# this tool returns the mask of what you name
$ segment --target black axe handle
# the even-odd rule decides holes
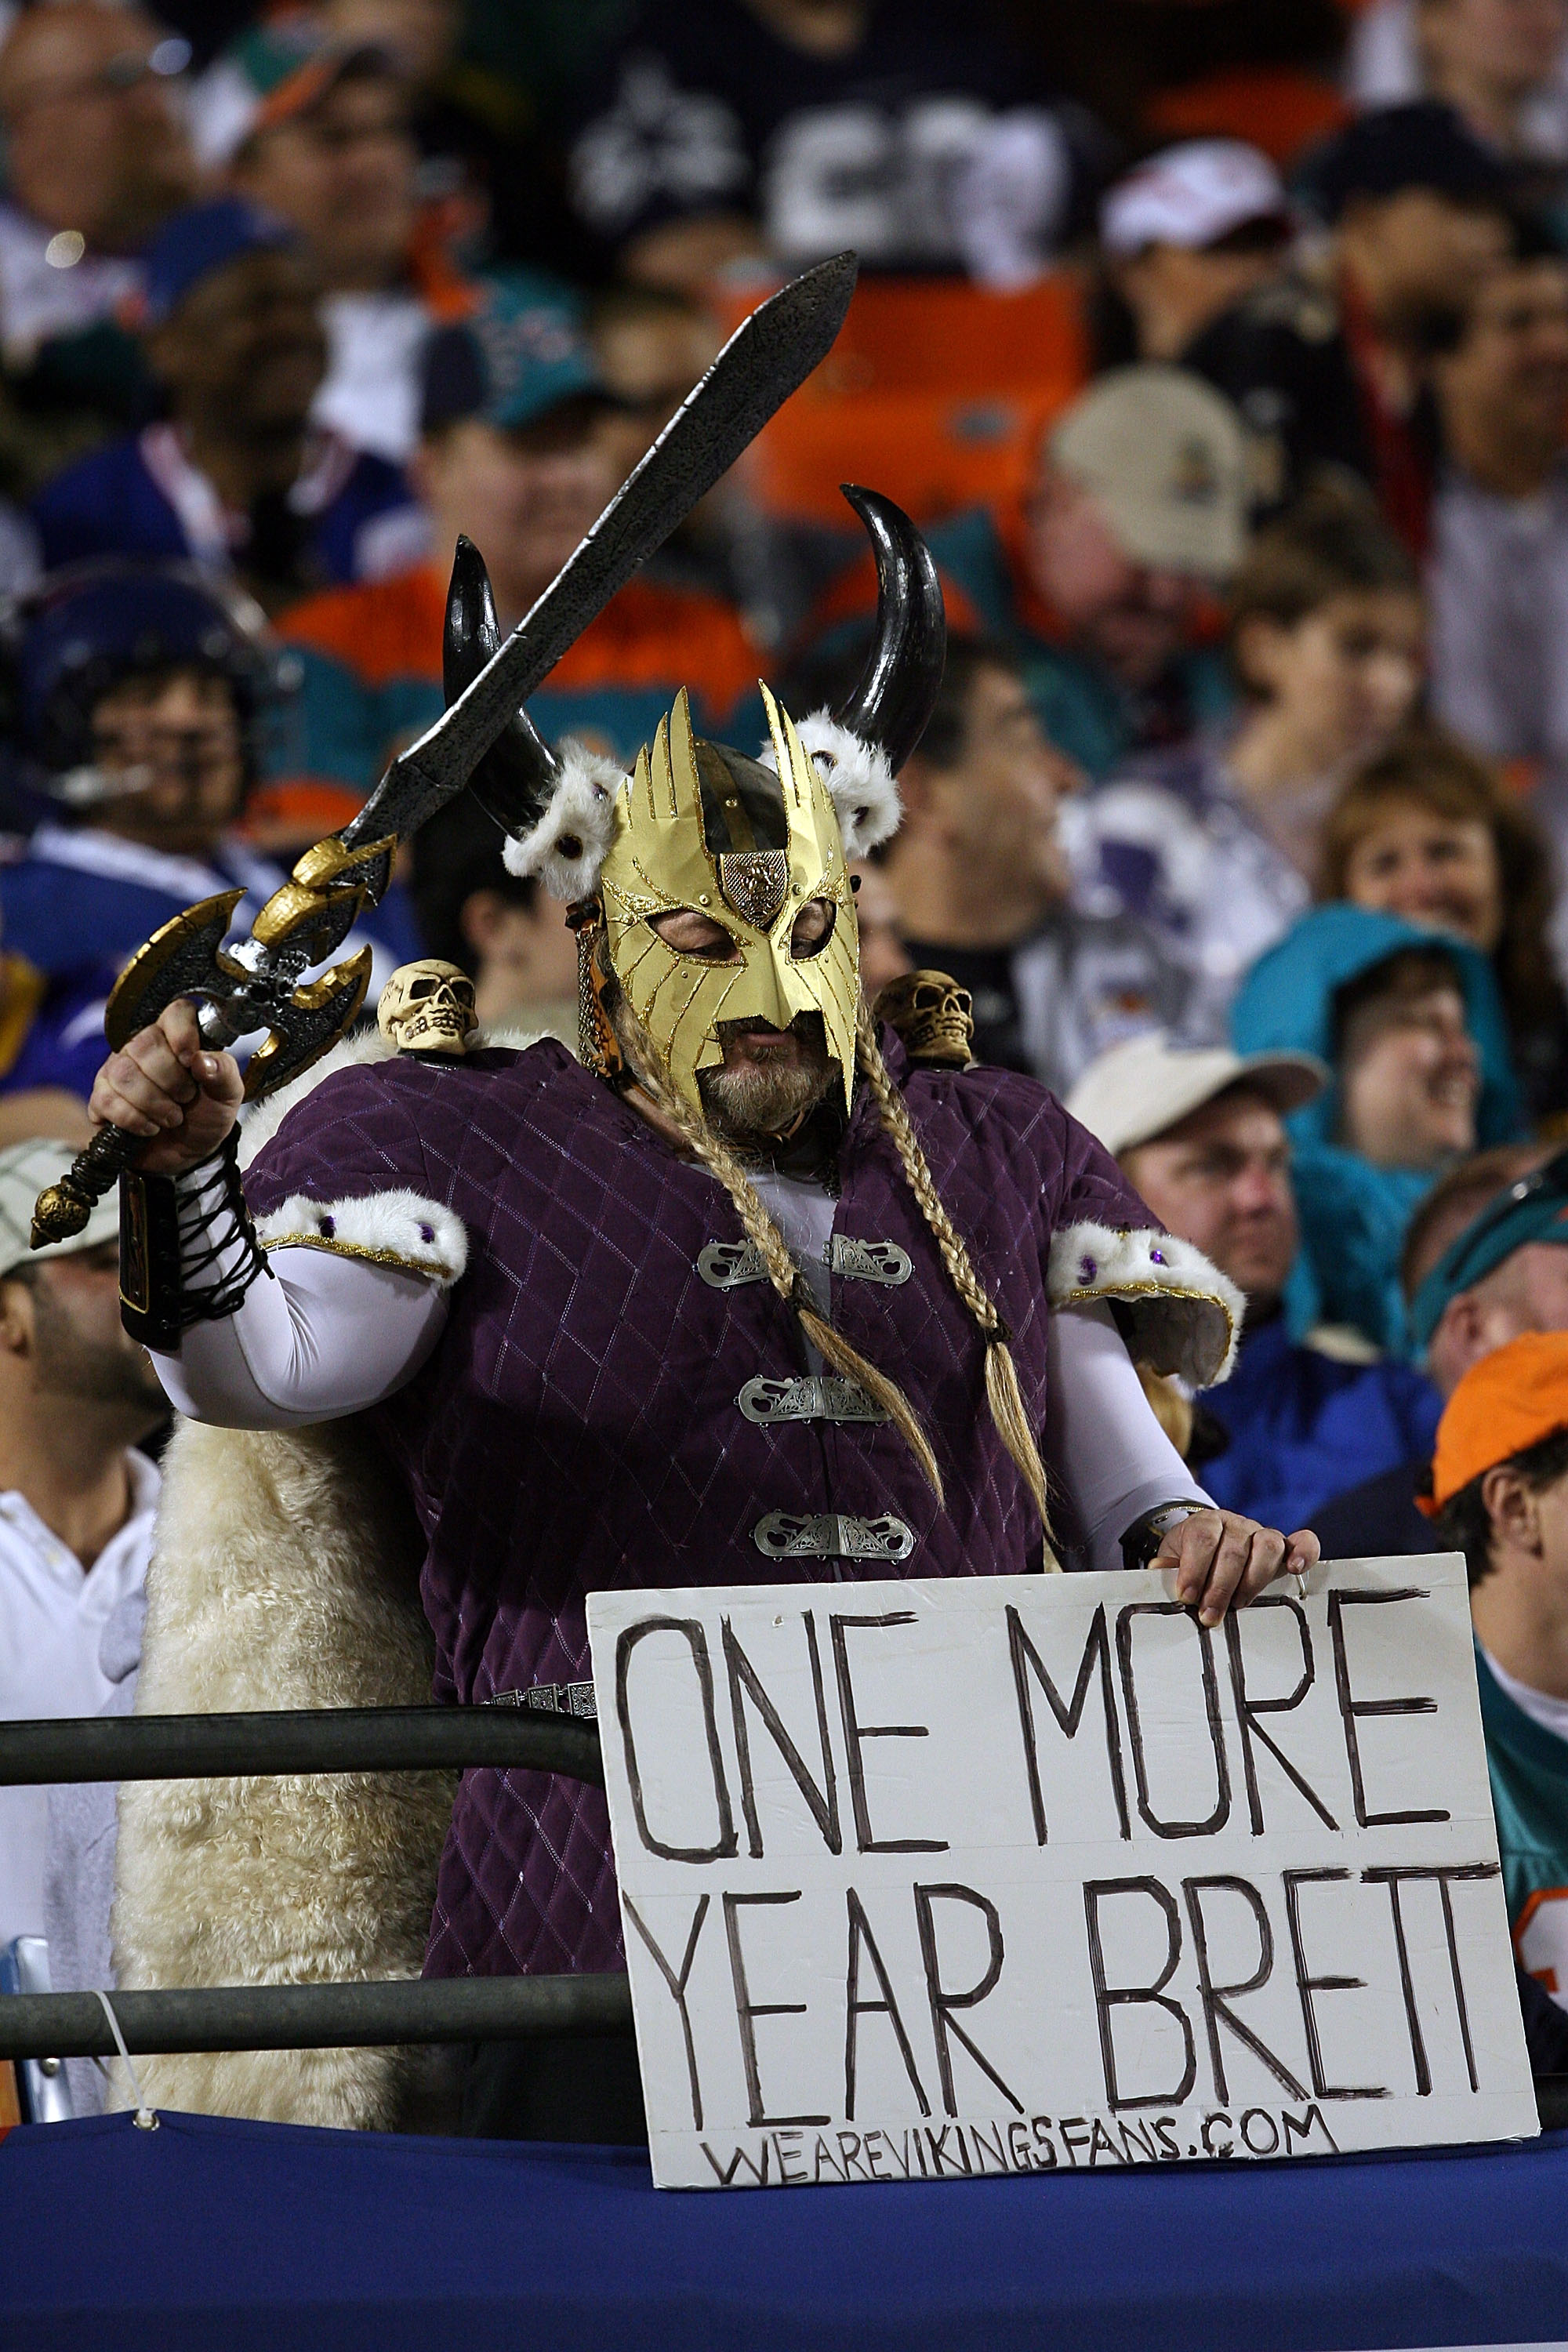
[[[35,1205],[30,1241],[34,1249],[73,1237],[85,1229],[96,1202],[108,1192],[150,1139],[110,1125],[101,1129],[89,1145],[79,1151],[61,1179],[40,1193]]]

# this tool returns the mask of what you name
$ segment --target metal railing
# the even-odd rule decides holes
[[[0,1721],[0,1786],[58,1783],[477,1768],[539,1769],[604,1784],[597,1726],[591,1721],[508,1707],[416,1706],[398,1707]]]
[[[540,1770],[604,1785],[596,1724],[510,1706],[418,1706],[0,1722],[0,1785],[475,1769]],[[471,2042],[632,2032],[629,1989],[626,1976],[602,1974],[208,1988],[115,1992],[113,2009],[132,2055]],[[0,1998],[0,2061],[112,2055],[116,2044],[97,1993],[64,1992]]]
[[[93,1781],[474,1769],[542,1770],[604,1785],[597,1725],[585,1720],[502,1707],[429,1706],[0,1722],[0,1786]],[[111,1997],[127,2050],[133,2055],[412,2044],[632,2033],[629,1980],[622,1973],[121,1991]],[[115,2042],[97,1993],[68,1992],[0,1998],[0,2061],[114,2055]],[[1568,2128],[1568,2074],[1536,2078],[1535,2091],[1542,2128]]]

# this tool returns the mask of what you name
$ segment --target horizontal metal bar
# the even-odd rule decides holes
[[[603,1786],[603,1768],[596,1723],[512,1707],[429,1706],[422,1706],[0,1721],[0,1786],[57,1783],[476,1768],[536,1769],[561,1773]]]
[[[506,1977],[115,1992],[110,1996],[128,2049],[132,2054],[461,2042],[632,2032],[629,1981],[624,1973],[567,1976]],[[114,2055],[116,2046],[101,2003],[93,1992],[0,1997],[0,2059]]]

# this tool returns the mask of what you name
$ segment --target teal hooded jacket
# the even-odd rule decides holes
[[[1334,1063],[1334,999],[1342,987],[1405,949],[1439,947],[1456,967],[1482,1076],[1477,1116],[1478,1149],[1506,1141],[1523,1132],[1521,1102],[1511,1063],[1502,1007],[1489,963],[1480,952],[1450,935],[1417,927],[1397,917],[1341,903],[1313,909],[1253,966],[1237,995],[1231,1018],[1237,1051],[1305,1050]],[[1407,1318],[1397,1276],[1400,1253],[1411,1214],[1436,1180],[1431,1171],[1379,1167],[1337,1142],[1341,1100],[1337,1082],[1287,1120],[1293,1145],[1292,1171],[1303,1244],[1287,1297],[1292,1326],[1299,1333],[1318,1320],[1352,1326],[1386,1352],[1405,1352]]]

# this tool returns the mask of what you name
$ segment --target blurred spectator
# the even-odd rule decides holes
[[[1568,1335],[1539,1333],[1518,1337],[1469,1369],[1447,1405],[1438,1431],[1433,1469],[1433,1543],[1464,1552],[1468,1572],[1482,1719],[1509,1919],[1518,1961],[1563,2007],[1568,2007]]]
[[[163,1423],[168,1410],[144,1351],[126,1338],[119,1321],[118,1209],[110,1199],[98,1203],[81,1234],[34,1253],[29,1238],[33,1201],[43,1185],[58,1181],[70,1155],[66,1145],[34,1141],[0,1152],[0,1714],[11,1718],[88,1715],[100,1708],[113,1688],[100,1664],[100,1643],[111,1612],[143,1583],[151,1544],[158,1472],[134,1447]],[[18,1935],[44,1933],[44,1858],[48,1791],[42,1787],[0,1790],[0,1948]]]
[[[1423,102],[1364,116],[1320,150],[1310,169],[1305,193],[1328,230],[1320,257],[1291,277],[1248,298],[1218,319],[1188,348],[1186,362],[1235,401],[1254,438],[1258,502],[1265,507],[1286,504],[1324,463],[1347,467],[1371,486],[1389,522],[1415,554],[1426,548],[1433,486],[1435,436],[1428,387],[1432,355],[1451,340],[1467,298],[1510,247],[1507,173],[1446,106]]]
[[[0,867],[0,919],[8,949],[25,958],[50,984],[39,1019],[63,1003],[80,1006],[59,1043],[71,1047],[51,1076],[86,1094],[102,1050],[102,998],[117,967],[163,924],[200,898],[243,887],[233,927],[241,936],[285,876],[234,830],[289,687],[289,666],[254,605],[184,568],[103,564],[47,581],[18,624],[10,688],[29,781],[60,808],[33,832],[22,857]],[[367,941],[376,951],[373,992],[418,948],[408,909],[395,884],[338,953],[347,955]]]
[[[879,991],[914,968],[899,929],[898,904],[880,865],[868,861],[857,863],[850,871],[855,890],[861,987],[868,1003],[874,1005]]]
[[[718,354],[722,340],[710,308],[673,289],[632,285],[609,288],[595,302],[585,329],[603,383],[617,404],[612,422],[625,436],[626,470],[637,463]]]
[[[426,223],[478,240],[510,262],[543,259],[574,276],[589,242],[568,209],[563,160],[552,118],[559,111],[553,85],[577,77],[577,50],[594,51],[602,37],[603,7],[533,9],[524,26],[510,10],[465,7],[462,0],[315,0],[314,5],[268,10],[252,21],[203,72],[192,89],[193,138],[204,163],[226,163],[274,90],[320,49],[374,48],[383,53],[407,95],[408,126],[420,150],[419,189]]]
[[[136,344],[119,328],[120,312],[142,289],[141,254],[162,223],[195,195],[197,172],[184,131],[174,80],[190,51],[137,7],[65,0],[13,13],[0,53],[0,126],[5,135],[6,197],[0,205],[0,345],[16,404],[0,425],[0,447],[15,485],[25,491],[106,430],[142,421],[150,414],[151,391]]]
[[[574,198],[584,220],[617,255],[625,276],[692,289],[735,257],[764,252],[792,269],[854,247],[868,268],[969,268],[990,282],[1014,284],[1037,272],[1067,222],[1076,173],[1069,142],[1051,112],[1021,104],[1018,63],[973,13],[962,24],[932,0],[644,0],[584,95],[571,163]]]
[[[499,291],[479,320],[438,334],[427,353],[422,442],[411,470],[433,519],[433,562],[392,579],[312,600],[284,617],[283,633],[304,660],[304,772],[318,818],[334,794],[338,824],[376,782],[391,750],[430,723],[442,709],[441,648],[447,570],[458,534],[471,537],[487,561],[503,633],[526,614],[618,486],[606,396],[592,357],[565,316],[507,305]],[[735,719],[735,705],[755,686],[756,660],[733,609],[721,599],[637,575],[578,638],[529,706],[547,737],[575,731],[629,761],[655,731],[681,683],[690,688],[698,726],[710,734],[741,724],[740,741],[763,734],[760,709]]]
[[[723,339],[709,307],[665,287],[622,286],[606,289],[591,305],[585,331],[605,390],[614,397],[602,424],[619,478],[632,470],[716,358]],[[737,604],[751,624],[768,621],[792,533],[788,527],[763,517],[732,476],[722,479],[694,506],[649,563],[648,573],[656,581],[702,591]]]
[[[1290,226],[1285,187],[1267,155],[1237,140],[1184,142],[1149,158],[1116,183],[1100,203],[1100,241],[1110,299],[1122,316],[1106,320],[1100,335],[1103,357],[1180,362],[1194,338],[1233,305],[1279,277],[1289,247]]]
[[[420,354],[431,327],[468,314],[478,298],[447,255],[438,215],[423,215],[417,190],[417,150],[408,126],[409,94],[392,60],[380,48],[326,47],[307,59],[260,102],[229,167],[232,184],[242,195],[289,222],[302,239],[320,280],[330,360],[313,407],[314,419],[359,448],[397,464],[408,457],[417,437]]]
[[[1050,430],[1016,544],[1005,545],[987,512],[976,509],[927,530],[932,551],[983,629],[1016,647],[1032,701],[1048,739],[1098,780],[1134,752],[1184,741],[1226,713],[1232,697],[1223,653],[1203,641],[1210,592],[1234,572],[1245,549],[1245,447],[1235,412],[1193,375],[1153,364],[1111,372],[1085,393]]]
[[[1526,1144],[1496,1148],[1463,1160],[1427,1194],[1410,1221],[1399,1268],[1411,1351],[1444,1400],[1473,1361],[1526,1330],[1568,1329],[1568,1166],[1551,1166],[1551,1147]],[[1431,1549],[1431,1528],[1415,1506],[1429,1471],[1429,1448],[1420,1448],[1406,1462],[1337,1496],[1316,1517],[1326,1558],[1419,1553]]]
[[[1563,0],[1375,0],[1356,19],[1347,62],[1346,85],[1363,106],[1380,107],[1427,95],[1446,100],[1462,114],[1476,135],[1506,154],[1558,164],[1568,159],[1568,10]]]
[[[1462,937],[1490,958],[1508,1021],[1512,1056],[1529,1112],[1538,1119],[1568,1108],[1568,1013],[1547,941],[1554,898],[1550,853],[1531,818],[1500,789],[1489,767],[1450,738],[1426,728],[1395,743],[1353,775],[1326,820],[1318,896],[1378,908]]]
[[[0,1149],[42,1135],[70,1141],[78,1149],[91,1139],[85,1105],[98,1060],[101,1060],[103,1006],[119,968],[111,957],[98,958],[66,980],[52,982],[24,956],[0,951]]]
[[[1247,1314],[1237,1361],[1230,1379],[1201,1400],[1225,1442],[1223,1451],[1204,1454],[1204,1485],[1223,1507],[1280,1524],[1308,1525],[1323,1501],[1351,1484],[1429,1452],[1440,1404],[1421,1373],[1400,1361],[1367,1361],[1368,1349],[1344,1351],[1342,1333],[1292,1340],[1283,1295],[1300,1244],[1284,1118],[1321,1095],[1330,1073],[1311,1056],[1293,1054],[1239,1055],[1227,1049],[1181,1050],[1155,1034],[1116,1046],[1082,1074],[1067,1106],[1118,1158],[1130,1181],[1166,1228],[1201,1249],[1245,1293]]]
[[[309,415],[326,358],[310,267],[282,223],[231,198],[181,213],[160,233],[148,255],[144,339],[153,367],[168,392],[169,417],[88,456],[45,488],[32,509],[48,568],[106,554],[150,560],[186,558],[216,574],[233,570],[268,610],[325,583],[379,575],[405,562],[424,538],[424,522],[398,470],[310,427]]]
[[[1179,1021],[1185,994],[1185,978],[1146,928],[1124,916],[1086,914],[1071,903],[1069,869],[1058,831],[1058,803],[1078,782],[1074,769],[1043,736],[1016,665],[1002,648],[960,636],[950,640],[943,686],[920,746],[900,772],[904,818],[882,867],[897,909],[899,931],[912,966],[942,970],[971,992],[975,1024],[973,1051],[981,1061],[1031,1072],[1061,1093],[1105,1047],[1139,1029]]]
[[[1403,1349],[1405,1318],[1397,1274],[1409,1216],[1448,1164],[1483,1143],[1508,1139],[1519,1130],[1519,1101],[1496,985],[1488,961],[1466,943],[1361,908],[1340,905],[1314,909],[1258,962],[1238,992],[1233,1017],[1233,1041],[1243,1053],[1284,1049],[1314,1053],[1332,1066],[1335,1083],[1327,1094],[1292,1117],[1295,1186],[1305,1246],[1292,1290],[1298,1322],[1348,1324],[1383,1350]]]
[[[1420,686],[1423,616],[1413,565],[1364,493],[1349,481],[1321,485],[1256,539],[1228,593],[1232,661],[1245,698],[1240,714],[1176,751],[1137,758],[1089,799],[1084,813],[1101,877],[1120,903],[1154,925],[1197,976],[1198,994],[1188,1018],[1194,1034],[1222,1038],[1240,975],[1304,912],[1318,864],[1321,824],[1349,762],[1375,750],[1407,716]]]
[[[1525,758],[1540,764],[1547,809],[1568,836],[1568,688],[1561,652],[1568,638],[1568,467],[1564,461],[1564,420],[1568,414],[1568,261],[1534,252],[1495,268],[1468,304],[1458,345],[1437,366],[1436,381],[1447,456],[1436,504],[1428,586],[1432,604],[1434,699],[1440,716],[1475,748],[1498,759]]]
[[[477,1016],[488,1033],[510,1028],[556,1036],[576,1052],[578,1040],[578,965],[575,935],[567,928],[563,908],[533,878],[511,876],[501,860],[501,834],[493,820],[467,795],[438,812],[416,835],[412,845],[411,894],[425,950],[468,971],[475,982]]]

